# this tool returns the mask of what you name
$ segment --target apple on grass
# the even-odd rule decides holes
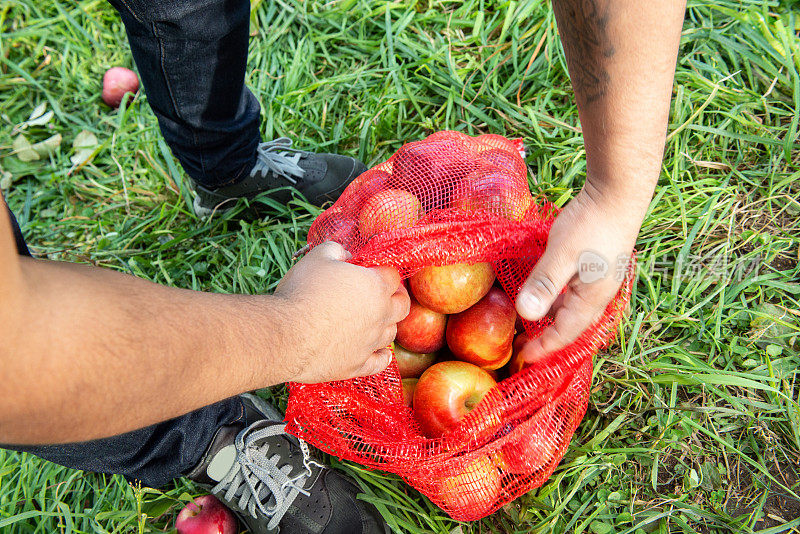
[[[407,316],[397,324],[396,341],[408,350],[419,353],[431,353],[439,350],[444,346],[445,340],[446,315],[430,310],[419,303],[412,295],[410,309]]]
[[[474,365],[459,361],[445,361],[434,364],[425,371],[419,379],[413,398],[414,414],[424,435],[431,438],[439,437],[458,425],[462,418],[476,408],[481,401],[496,385],[495,380],[484,370]],[[474,432],[473,438],[479,440],[488,435],[494,435],[500,425],[500,418],[489,415],[483,420],[477,421],[476,428],[470,430]]]
[[[185,506],[178,515],[175,524],[178,534],[234,534],[238,533],[237,521],[233,513],[226,507],[213,495],[204,495],[194,499]]]
[[[403,378],[402,381],[402,386],[403,398],[405,405],[409,408],[413,408],[413,396],[418,380],[417,378]]]
[[[360,211],[358,223],[358,228],[362,237],[368,239],[374,235],[380,233],[413,226],[421,217],[423,213],[419,199],[411,193],[398,189],[388,189],[377,193],[367,200]]]
[[[493,287],[480,301],[468,309],[449,318],[446,333],[447,344],[456,358],[486,369],[498,369],[507,363],[512,355],[512,346],[516,316],[514,304],[502,289]]]
[[[402,378],[417,378],[436,361],[436,353],[418,353],[410,351],[403,347],[398,342],[394,342],[392,347],[395,358],[397,361],[399,373]]]
[[[463,471],[457,474],[445,477],[440,481],[433,497],[441,502],[443,508],[452,514],[467,513],[472,516],[481,516],[489,512],[496,502],[501,490],[501,476],[496,466],[487,455],[481,455],[465,464]]]
[[[113,108],[118,108],[125,94],[130,93],[135,94],[139,88],[139,80],[135,72],[129,69],[122,67],[112,67],[106,71],[103,77],[102,99],[108,105]]]
[[[462,263],[440,266],[429,266],[422,269],[409,278],[409,285],[412,293],[420,304],[429,309],[442,314],[454,314],[465,310],[480,300],[491,288],[495,278],[494,272],[491,264],[486,262],[471,264]]]

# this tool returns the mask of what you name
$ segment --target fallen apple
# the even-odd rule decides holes
[[[438,486],[433,500],[439,500],[444,508],[451,514],[464,513],[474,516],[481,516],[489,512],[496,502],[500,494],[501,488],[501,476],[496,466],[487,455],[481,455],[466,464],[462,472],[443,478]]]
[[[120,104],[125,94],[130,93],[135,94],[139,88],[139,80],[135,72],[129,69],[122,67],[112,67],[106,71],[103,77],[102,99],[108,105],[113,108],[117,108]]]
[[[495,380],[484,370],[469,363],[457,361],[446,361],[437,363],[428,368],[420,377],[413,397],[414,413],[422,431],[428,437],[439,437],[458,424],[462,418],[474,410],[487,393],[496,386]],[[482,435],[494,434],[500,425],[500,419],[496,419],[478,422]]]
[[[393,352],[398,364],[399,373],[402,378],[417,378],[436,361],[436,353],[417,353],[406,349],[397,342],[393,343]]]
[[[423,214],[420,202],[412,193],[398,189],[388,189],[377,193],[368,199],[364,204],[359,214],[358,228],[362,237],[367,239],[379,233],[413,226]]]
[[[410,277],[409,284],[411,291],[417,300],[425,307],[436,312],[444,314],[454,314],[465,310],[477,302],[489,291],[495,278],[491,263],[477,263],[473,264],[459,263],[442,266],[430,266],[422,269]]]
[[[412,295],[409,314],[401,321],[397,325],[396,341],[412,352],[429,353],[440,350],[444,345],[445,341],[446,315],[431,310],[420,304]]]
[[[236,534],[238,530],[237,521],[233,513],[226,507],[213,495],[204,495],[194,499],[185,506],[178,515],[175,524],[178,534]]]
[[[511,357],[515,322],[517,317],[514,304],[501,288],[493,287],[480,301],[463,312],[453,315],[449,318],[446,333],[447,344],[454,356],[460,360],[471,363],[485,369],[498,369],[507,363]]]

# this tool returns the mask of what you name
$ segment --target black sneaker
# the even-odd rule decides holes
[[[209,490],[234,512],[252,534],[388,534],[389,530],[375,506],[355,498],[361,490],[347,477],[312,460],[305,443],[286,433],[281,413],[261,399],[251,395],[241,395],[245,411],[245,420],[219,429],[200,462],[187,476]]]
[[[222,211],[233,207],[237,198],[252,198],[265,191],[275,190],[270,196],[278,201],[287,202],[293,197],[289,188],[297,189],[311,203],[320,206],[326,202],[336,200],[346,186],[367,169],[365,165],[354,158],[335,154],[307,152],[291,148],[292,141],[285,137],[259,144],[256,164],[248,176],[239,182],[212,190],[196,184],[194,206],[196,215],[203,217],[208,216],[215,211]]]

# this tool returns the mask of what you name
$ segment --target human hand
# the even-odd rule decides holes
[[[547,354],[565,347],[576,339],[587,328],[601,317],[607,305],[620,287],[625,270],[618,269],[619,262],[629,258],[642,223],[645,209],[638,206],[625,206],[623,201],[608,198],[609,194],[601,192],[588,183],[558,216],[551,229],[545,252],[533,269],[517,297],[516,308],[521,317],[536,321],[549,313],[555,321],[538,338],[530,341],[522,350],[522,358],[529,363],[536,362]]]
[[[396,335],[396,324],[408,314],[410,306],[409,296],[396,269],[390,267],[368,268],[353,265],[345,262],[351,255],[338,243],[326,242],[316,247],[290,269],[278,285],[274,295],[284,300],[287,308],[297,320],[300,341],[294,346],[285,348],[287,352],[296,355],[292,362],[287,362],[290,382],[314,383],[346,379],[378,373],[386,368],[391,361],[391,352],[388,347]]]

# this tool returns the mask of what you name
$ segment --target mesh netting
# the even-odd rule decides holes
[[[399,475],[457,520],[476,520],[545,482],[562,457],[587,407],[593,354],[611,339],[631,293],[632,265],[621,288],[600,319],[569,346],[503,380],[458,425],[437,438],[424,437],[412,411],[403,402],[401,380],[396,362],[379,375],[345,381],[311,385],[291,384],[287,418],[289,431],[332,455]],[[558,210],[553,204],[531,198],[521,144],[493,134],[474,137],[446,130],[403,146],[389,160],[360,175],[312,225],[308,240],[311,248],[329,239],[340,243],[353,254],[352,263],[364,266],[393,265],[406,279],[424,267],[462,263],[491,262],[500,286],[512,300],[545,248],[548,234]],[[528,336],[535,339],[553,320],[546,318],[536,322],[520,321]]]

